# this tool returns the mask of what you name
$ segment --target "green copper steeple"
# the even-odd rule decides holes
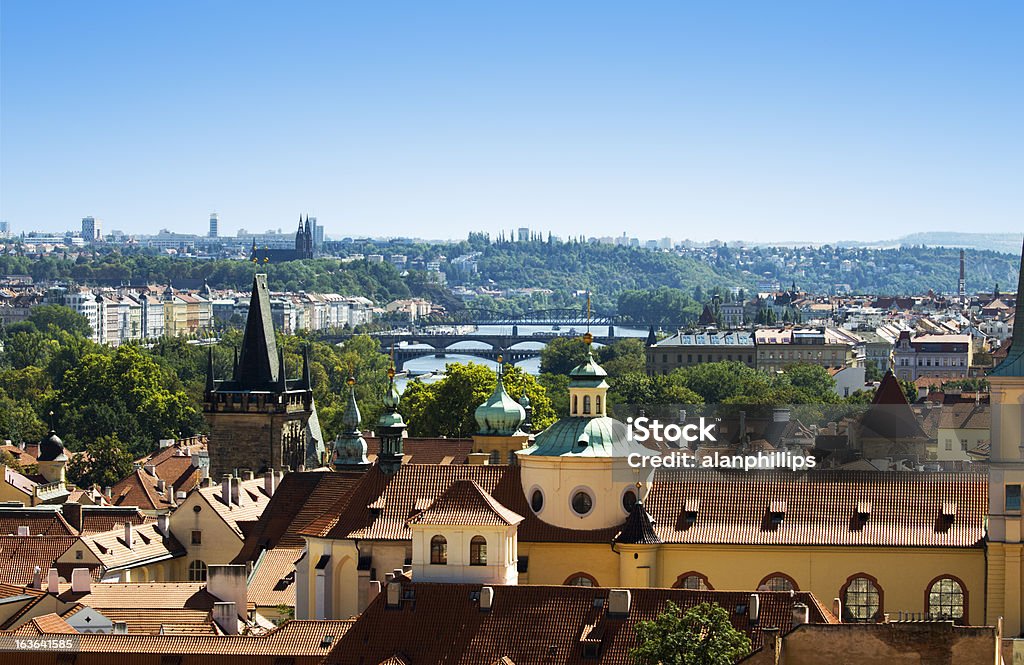
[[[1017,290],[1014,323],[1009,351],[1007,356],[999,365],[989,372],[987,376],[1014,377],[1024,377],[1024,245],[1022,245],[1022,255]]]

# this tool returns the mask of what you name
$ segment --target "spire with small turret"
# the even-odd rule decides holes
[[[383,472],[389,475],[394,475],[400,469],[404,455],[404,433],[406,429],[406,425],[399,411],[400,395],[395,382],[395,370],[392,366],[388,371],[389,385],[383,401],[384,411],[378,420],[376,433],[380,440],[380,453],[378,457],[378,464]]]

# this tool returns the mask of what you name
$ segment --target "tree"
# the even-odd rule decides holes
[[[684,613],[672,602],[668,600],[665,610],[653,620],[641,621],[637,625],[638,646],[629,652],[636,665],[730,665],[750,652],[751,644],[747,636],[732,626],[728,611],[715,603],[702,603],[691,608]]]
[[[567,374],[574,368],[585,360],[588,347],[581,337],[558,337],[550,340],[541,352],[541,360],[540,369],[541,373],[562,374]]]
[[[825,368],[818,365],[801,363],[786,367],[783,373],[785,377],[796,392],[791,401],[795,403],[806,404],[825,404],[838,402],[838,397],[835,391],[835,381]]]
[[[84,454],[75,455],[68,464],[67,473],[69,480],[81,487],[90,487],[94,485],[108,487],[113,485],[130,474],[133,468],[133,458],[116,435],[105,435],[91,441],[86,447]]]
[[[455,438],[468,437],[478,430],[474,415],[475,410],[493,392],[496,382],[496,374],[486,366],[473,363],[447,365],[445,378],[430,385],[413,381],[406,387],[401,400],[401,410],[408,424],[410,434],[414,436],[443,436]],[[555,420],[555,413],[543,387],[532,377],[517,367],[511,366],[504,370],[503,382],[507,391],[512,398],[518,400],[524,391],[532,402],[534,430],[544,429]]]
[[[51,326],[58,330],[62,330],[77,336],[88,337],[92,336],[92,330],[86,317],[62,305],[39,305],[31,309],[28,319],[40,332],[47,332]]]
[[[9,439],[15,443],[36,441],[40,440],[47,430],[45,425],[38,416],[28,401],[11,398],[0,388],[0,440]]]

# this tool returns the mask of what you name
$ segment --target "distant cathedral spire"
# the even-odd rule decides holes
[[[1017,289],[1014,322],[1008,355],[999,365],[989,372],[987,376],[1024,377],[1024,245],[1022,245],[1022,254]]]

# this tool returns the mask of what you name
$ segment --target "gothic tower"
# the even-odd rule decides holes
[[[991,392],[991,448],[989,468],[989,500],[987,564],[987,623],[992,626],[1000,615],[1004,618],[1004,635],[1011,637],[1021,635],[1024,612],[1024,546],[1021,492],[1024,487],[1024,248],[1022,248],[1021,270],[1018,283],[1014,325],[1008,356],[987,375]]]
[[[289,380],[286,374],[283,352],[277,347],[271,316],[269,292],[266,274],[256,274],[253,279],[252,294],[240,353],[230,380],[216,380],[213,374],[212,354],[208,363],[203,413],[210,427],[209,439],[210,473],[215,478],[238,469],[248,469],[258,472],[287,466],[294,470],[300,467],[317,468],[324,462],[323,444],[309,435],[310,420],[316,417],[309,377],[308,360],[304,354],[302,378]]]

